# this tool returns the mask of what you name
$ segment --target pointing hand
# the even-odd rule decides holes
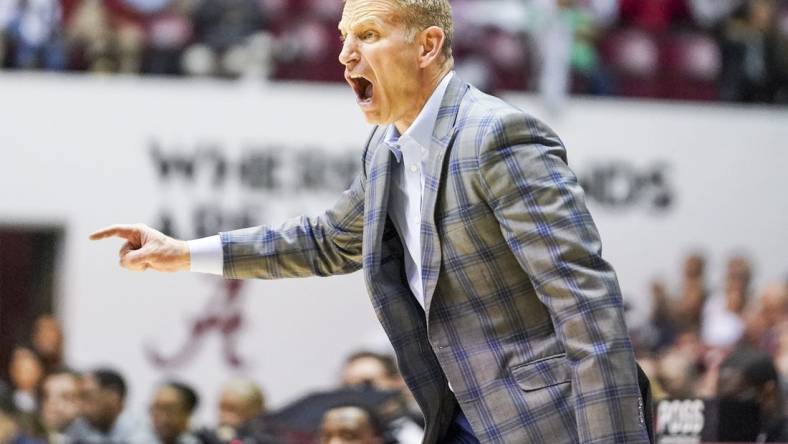
[[[164,272],[188,271],[190,267],[190,252],[187,242],[175,239],[143,224],[133,225],[114,225],[95,232],[89,236],[91,240],[98,240],[110,237],[119,237],[126,240],[119,252],[121,266],[133,271],[144,271],[149,268]]]

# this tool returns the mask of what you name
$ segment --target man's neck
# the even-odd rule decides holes
[[[114,419],[108,422],[97,424],[92,424],[95,429],[104,435],[109,435],[112,431],[118,419],[118,415],[116,415]]]
[[[393,123],[400,134],[404,134],[414,122],[423,109],[429,99],[432,95],[443,78],[451,71],[451,67],[444,67],[432,74],[426,75],[425,86],[419,94],[417,105],[414,112],[408,113],[407,117],[405,117]]]

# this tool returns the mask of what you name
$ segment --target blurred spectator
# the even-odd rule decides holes
[[[687,5],[695,22],[705,28],[710,28],[717,25],[722,20],[726,18],[748,0],[687,0]]]
[[[759,300],[761,313],[768,328],[773,328],[777,326],[780,321],[788,318],[788,285],[784,282],[774,282],[766,286],[761,295]]]
[[[704,257],[700,253],[695,253],[688,256],[683,265],[683,279],[680,296],[680,299],[676,314],[681,328],[698,331],[701,320],[703,307],[706,302],[708,294],[705,277],[705,270],[706,262]]]
[[[43,444],[47,441],[38,438],[40,430],[36,430],[34,422],[30,417],[19,413],[14,406],[13,396],[10,389],[5,386],[0,381],[0,443],[5,444]]]
[[[660,400],[668,397],[666,392],[662,387],[660,379],[659,370],[660,361],[656,357],[649,355],[644,356],[638,356],[637,361],[651,383],[651,387],[652,398],[655,400]]]
[[[89,444],[123,443],[130,444],[140,444],[154,442],[154,438],[146,434],[143,427],[132,419],[127,413],[123,415],[127,388],[123,377],[115,371],[108,369],[97,369],[84,375],[82,382],[82,411],[83,417],[75,421],[69,428],[66,433],[68,440]]]
[[[391,441],[384,440],[384,429],[379,418],[371,409],[358,405],[337,406],[326,412],[320,427],[319,440],[320,444],[386,444]]]
[[[453,2],[458,30],[454,47],[457,73],[483,90],[538,90],[551,108],[558,109],[569,93],[691,100],[723,100],[788,103],[788,4],[783,0],[457,0]],[[336,59],[341,47],[335,35],[342,8],[342,0],[1,0],[0,5],[0,64],[6,67],[167,75],[267,78],[291,80],[343,81],[342,71]]]
[[[389,356],[367,351],[361,351],[350,355],[346,360],[342,372],[342,385],[347,386],[368,386],[373,387],[379,390],[401,390],[404,384],[394,360]]]
[[[158,444],[207,444],[213,441],[206,437],[204,432],[191,432],[190,427],[191,416],[198,405],[199,399],[197,393],[190,386],[177,382],[168,382],[159,387],[154,396],[150,406],[151,421]]]
[[[79,375],[69,370],[57,370],[47,375],[44,379],[42,385],[42,396],[40,413],[43,425],[51,442],[62,442],[65,438],[65,432],[80,414],[80,382]]]
[[[40,68],[50,70],[62,70],[65,65],[65,56],[60,24],[61,20],[60,0],[3,0],[0,4],[0,34],[5,34],[7,46],[13,49],[13,58],[11,62],[11,66],[24,69]]]
[[[34,437],[29,435],[20,429],[14,417],[11,413],[0,408],[0,443],[7,444],[44,444],[46,441]]]
[[[749,325],[750,343],[774,354],[775,358],[775,364],[784,381],[788,381],[788,314],[786,310],[788,306],[788,282],[776,282],[767,286],[761,297],[761,308]],[[788,392],[788,384],[783,387]]]
[[[724,25],[720,42],[723,66],[720,82],[721,95],[724,100],[747,102],[770,102],[783,101],[788,103],[788,99],[785,95],[788,82],[788,49],[787,38],[778,25],[779,13],[777,0],[750,0],[737,11]]]
[[[746,342],[750,345],[771,353],[778,353],[780,349],[780,336],[783,329],[781,324],[788,318],[788,285],[782,282],[773,282],[763,289],[754,307],[750,310],[746,323]]]
[[[395,391],[400,393],[400,403],[392,409],[385,409],[390,432],[400,442],[404,444],[421,442],[424,433],[421,413],[412,395],[400,374],[395,361],[391,356],[365,351],[360,351],[349,356],[346,360],[342,372],[342,384],[347,387],[369,387],[382,391]]]
[[[747,401],[757,403],[760,407],[760,432],[756,442],[788,442],[788,422],[786,418],[780,386],[780,379],[770,356],[764,352],[749,348],[740,348],[735,350],[722,362],[719,373],[718,395],[721,400]]]
[[[75,68],[104,73],[110,72],[137,73],[141,70],[143,46],[145,42],[144,25],[144,10],[136,10],[133,5],[114,0],[81,0],[74,9],[67,25],[67,34],[70,50],[77,61]]]
[[[227,383],[222,389],[219,398],[219,413],[217,435],[223,442],[228,442],[236,437],[238,428],[247,421],[265,412],[265,401],[262,391],[258,385],[249,380],[236,379]]]
[[[40,385],[44,372],[43,365],[37,354],[30,347],[22,346],[17,346],[12,354],[9,371],[13,393],[13,399],[15,408],[22,412],[30,414],[34,413],[38,408],[38,401]]]
[[[255,0],[198,0],[194,12],[195,35],[198,41],[206,45],[213,50],[221,52],[230,49],[235,46],[243,44],[249,36],[263,29],[265,24],[261,3]]]
[[[75,69],[97,72],[112,72],[117,71],[115,56],[115,43],[114,38],[116,33],[110,21],[109,12],[102,0],[80,0],[76,5],[67,24],[66,32],[69,49],[74,59],[72,64]]]
[[[157,10],[151,11],[146,23],[146,45],[142,65],[143,72],[147,74],[175,75],[182,73],[182,65],[181,60],[186,49],[193,39],[193,27],[190,15],[193,13],[193,0],[170,0],[162,2]]]
[[[661,388],[664,392],[665,397],[680,399],[690,398],[695,396],[695,387],[699,376],[698,374],[694,355],[683,353],[677,349],[671,349],[664,353],[659,362],[657,378]]]
[[[599,28],[610,23],[617,14],[617,0],[531,0],[526,8],[529,18],[527,28],[539,48],[540,61],[539,90],[549,107],[559,108],[569,94],[571,73],[576,72],[587,84],[587,92],[594,94],[604,94],[609,92],[611,88],[610,81],[598,62],[595,41]]]
[[[751,265],[745,257],[735,256],[728,261],[723,294],[716,294],[707,301],[703,310],[703,323],[701,333],[703,341],[710,346],[719,347],[731,346],[742,337],[745,329],[744,316],[745,306],[749,298],[751,275]]]
[[[62,330],[58,321],[51,315],[42,315],[35,321],[34,328],[32,335],[32,343],[35,350],[42,361],[46,373],[51,372],[63,366],[63,339]]]
[[[206,75],[218,75],[236,77],[251,69],[255,61],[267,62],[266,57],[256,52],[269,50],[265,43],[260,43],[266,24],[264,12],[259,1],[255,0],[198,0],[193,12],[194,44],[187,51],[184,61],[184,68],[189,74]]]
[[[664,284],[659,281],[652,282],[652,303],[651,326],[654,331],[652,337],[644,339],[651,350],[657,351],[673,343],[680,332],[693,332],[699,330],[701,322],[701,313],[708,294],[705,279],[705,258],[699,253],[692,253],[684,261],[682,272],[683,278],[679,292],[678,300],[670,296]]]

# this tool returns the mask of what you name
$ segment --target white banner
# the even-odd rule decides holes
[[[204,275],[135,274],[118,268],[116,253],[121,242],[89,243],[88,233],[110,223],[143,222],[165,229],[184,239],[253,224],[272,223],[303,213],[315,214],[330,205],[360,165],[361,146],[370,128],[364,122],[347,87],[316,84],[253,85],[215,81],[13,75],[0,75],[0,224],[61,224],[66,234],[58,264],[59,312],[65,323],[68,361],[80,370],[106,364],[122,370],[131,384],[131,408],[143,415],[155,383],[171,376],[195,384],[204,398],[198,417],[213,424],[217,390],[231,375],[247,375],[261,383],[273,408],[311,390],[334,385],[343,356],[356,349],[385,342],[366,297],[361,274],[331,278],[229,283]],[[564,138],[572,165],[586,187],[592,212],[602,234],[606,257],[616,268],[627,299],[642,315],[648,306],[648,283],[654,276],[677,276],[684,253],[697,246],[710,254],[712,271],[718,271],[727,254],[743,249],[755,259],[757,283],[785,275],[788,215],[786,166],[788,162],[788,112],[774,109],[610,101],[576,100],[564,116],[542,116]],[[542,114],[531,97],[510,96],[509,100],[538,115]]]

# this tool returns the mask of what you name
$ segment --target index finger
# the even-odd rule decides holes
[[[139,235],[139,229],[131,225],[113,225],[97,231],[90,235],[90,240],[98,240],[110,237],[117,236],[127,240],[131,240]]]

